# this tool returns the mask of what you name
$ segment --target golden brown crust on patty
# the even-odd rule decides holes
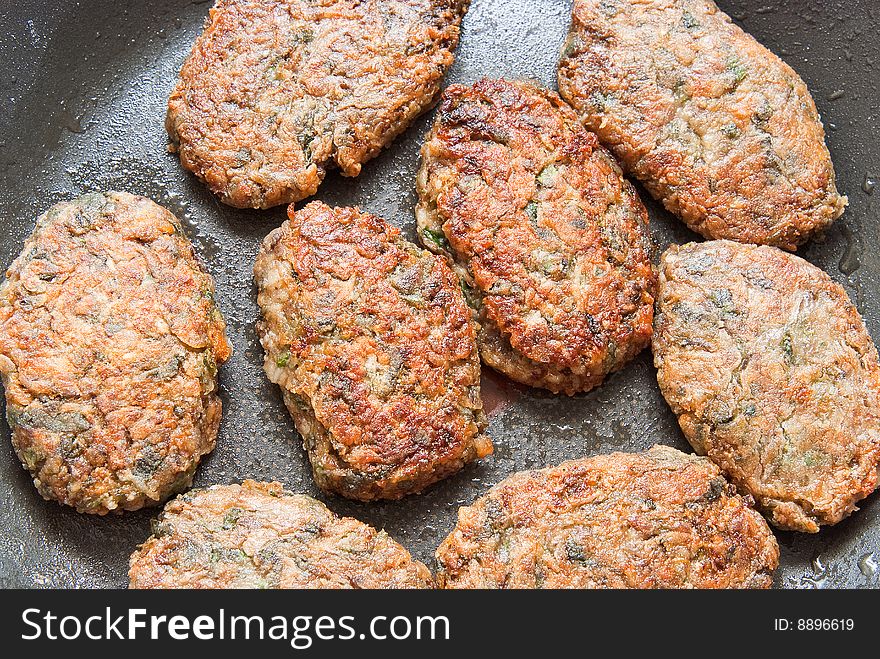
[[[880,369],[877,352],[858,313],[843,290],[826,273],[798,257],[770,248],[717,241],[671,248],[662,258],[654,352],[660,386],[694,449],[715,461],[741,490],[749,492],[776,527],[816,533],[821,525],[836,523],[857,509],[855,504],[877,488],[880,459]]]
[[[265,208],[302,199],[315,193],[329,166],[336,164],[346,176],[358,176],[362,163],[375,156],[433,102],[459,39],[459,26],[470,0],[328,0],[318,3],[301,0],[218,0],[203,34],[197,39],[169,101],[166,128],[184,166],[204,181],[224,202],[237,207]]]
[[[13,262],[0,289],[0,369],[6,393],[7,411],[15,451],[32,474],[40,495],[74,507],[81,512],[104,514],[113,509],[132,510],[157,503],[189,486],[200,458],[214,448],[222,406],[216,394],[216,368],[230,356],[223,320],[215,304],[213,281],[200,265],[175,216],[149,200],[124,193],[89,194],[55,206],[40,217],[20,256]]]
[[[434,580],[426,566],[412,559],[409,552],[384,533],[352,518],[340,518],[311,497],[285,492],[279,483],[261,483],[247,480],[241,485],[216,486],[190,492],[169,502],[154,526],[153,535],[130,556],[130,588],[189,588],[210,589],[233,588],[267,588],[282,589],[305,588],[432,588]]]
[[[422,150],[423,164],[417,181],[420,201],[416,211],[421,242],[436,252],[451,256],[481,328],[480,347],[484,361],[517,381],[569,394],[589,390],[647,346],[650,340],[656,274],[651,264],[646,211],[611,157],[579,123],[576,114],[554,93],[528,83],[484,79],[469,87],[453,84],[444,93],[435,124]]]
[[[560,92],[581,114],[583,121],[617,157],[626,172],[641,180],[651,194],[702,236],[771,245],[792,250],[840,216],[847,202],[836,190],[834,169],[824,139],[824,130],[810,92],[795,71],[736,25],[709,0],[575,0],[570,34],[563,49],[558,78]]]
[[[769,588],[780,553],[769,527],[746,498],[740,497],[710,461],[660,445],[642,454],[616,453],[566,462],[554,468],[517,473],[503,481],[469,507],[460,508],[458,525],[437,550],[438,584],[446,588]]]
[[[266,355],[264,365],[268,377],[279,385],[309,454],[317,484],[326,491],[361,500],[394,499],[416,492],[462,468],[466,463],[491,453],[491,443],[482,433],[486,425],[480,394],[480,370],[474,327],[456,278],[444,261],[402,239],[398,230],[379,218],[352,208],[331,208],[317,201],[299,210],[289,209],[289,220],[265,238],[254,268],[263,318],[257,327]]]

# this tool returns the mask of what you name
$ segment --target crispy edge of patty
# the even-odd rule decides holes
[[[581,128],[574,112],[554,93],[530,82],[482,79],[472,86],[451,85],[444,93],[440,110],[421,150],[422,161],[417,178],[418,203],[415,210],[420,241],[432,252],[446,256],[458,276],[478,326],[481,358],[486,364],[521,383],[571,395],[595,388],[612,372],[620,369],[650,343],[656,272],[650,261],[651,244],[647,231],[647,213],[633,187],[625,180],[611,155],[595,142],[595,137]],[[599,326],[604,334],[623,334],[612,341],[615,354],[611,355],[608,346],[592,349],[585,347],[585,354],[592,355],[591,364],[574,366],[532,359],[511,345],[511,337],[500,328],[484,304],[485,293],[477,284],[467,258],[455,247],[456,237],[449,226],[450,216],[442,213],[439,202],[441,196],[458,194],[450,186],[457,183],[462,174],[447,154],[448,146],[488,139],[493,140],[504,130],[476,117],[456,122],[443,120],[453,109],[468,103],[497,101],[499,115],[513,114],[512,109],[502,105],[514,95],[519,105],[531,104],[530,111],[557,115],[569,138],[565,144],[555,144],[548,151],[558,150],[551,164],[534,172],[536,181],[543,181],[546,170],[556,171],[555,164],[565,159],[579,174],[586,164],[605,166],[609,182],[614,175],[620,187],[619,195],[628,207],[633,223],[627,254],[638,252],[632,262],[626,264],[629,276],[640,264],[648,269],[640,300],[633,311],[625,316],[636,325],[627,332],[618,332],[619,326],[607,331]],[[589,246],[591,250],[606,249],[604,223],[599,221],[598,244]],[[619,280],[616,285],[618,299],[623,293]],[[607,358],[592,364],[603,351]],[[575,193],[586,194],[565,181]],[[527,130],[522,124],[513,128],[522,132]],[[528,217],[529,207],[538,205],[532,201],[524,211]],[[462,135],[452,135],[458,128]],[[457,179],[447,183],[446,177]]]
[[[329,108],[325,131],[316,136],[302,128],[293,139],[288,139],[265,167],[245,169],[244,175],[236,173],[243,168],[242,155],[245,151],[249,162],[252,146],[268,142],[265,135],[251,135],[241,140],[235,156],[218,155],[223,145],[222,132],[215,142],[206,135],[206,125],[226,120],[239,127],[242,118],[228,112],[212,112],[201,107],[210,102],[206,88],[218,87],[214,42],[226,39],[228,31],[239,28],[234,21],[240,11],[244,18],[255,11],[253,0],[220,0],[211,10],[205,29],[195,42],[169,99],[165,125],[170,138],[169,150],[179,153],[182,165],[202,180],[226,204],[241,208],[266,208],[299,201],[315,194],[330,166],[338,166],[344,176],[358,176],[362,164],[375,157],[420,115],[434,104],[447,69],[451,66],[460,35],[460,24],[471,0],[431,0],[425,3],[422,14],[435,22],[427,31],[432,49],[405,55],[413,61],[394,70],[408,72],[408,95],[390,97],[376,117],[350,111],[353,117],[338,119],[338,103]],[[327,75],[318,81],[312,76],[301,82],[304,97],[323,98],[322,81],[333,80],[335,75]],[[293,49],[306,49],[314,38],[314,20],[306,18],[305,36],[292,35]],[[398,0],[373,0],[368,7],[403,4]],[[364,3],[338,0],[335,5],[345,5],[351,11]],[[314,57],[299,64],[304,65],[327,62],[326,57]],[[228,84],[234,92],[241,76],[233,76]],[[297,4],[288,0],[273,0],[272,4],[284,6]],[[319,24],[342,20],[326,16]],[[339,36],[347,33],[337,28],[333,34]],[[337,88],[351,96],[346,85]],[[294,75],[300,79],[306,74],[295,70]],[[297,164],[292,167],[288,164],[294,156]],[[266,175],[261,172],[262,168],[272,170]],[[289,52],[280,59],[289,61]],[[360,48],[355,56],[367,52]]]
[[[426,565],[413,559],[409,552],[385,533],[352,518],[337,516],[322,503],[305,495],[291,494],[278,482],[267,483],[246,480],[240,485],[219,485],[192,491],[169,502],[153,526],[153,534],[130,556],[130,588],[220,588],[263,587],[286,588],[432,588],[435,582]],[[309,576],[304,579],[282,581],[282,576],[288,560]],[[206,552],[210,557],[209,566],[219,565],[219,569],[209,568],[200,560]],[[329,546],[308,547],[324,539],[329,540]],[[249,574],[243,574],[243,563]]]
[[[675,345],[669,317],[681,303],[683,291],[697,289],[720,314],[739,314],[737,296],[729,296],[730,288],[742,277],[748,288],[774,290],[780,298],[802,290],[816,296],[827,295],[838,312],[838,322],[848,329],[841,338],[848,350],[855,351],[863,375],[861,381],[865,394],[880,404],[880,369],[877,352],[862,319],[843,288],[820,269],[797,256],[766,246],[745,245],[729,241],[713,241],[671,247],[661,258],[661,281],[653,349],[659,387],[678,418],[685,436],[699,454],[706,454],[718,464],[741,490],[750,494],[775,526],[782,529],[814,533],[823,525],[834,525],[857,510],[856,503],[873,493],[880,479],[880,411],[874,410],[873,431],[875,439],[854,457],[849,456],[847,469],[833,471],[816,483],[799,483],[796,490],[786,489],[785,477],[763,476],[771,468],[754,449],[759,448],[770,453],[777,442],[762,434],[761,419],[781,423],[774,408],[788,404],[794,409],[814,402],[812,393],[788,373],[770,384],[791,388],[778,399],[755,400],[759,405],[756,423],[749,422],[750,415],[737,413],[723,425],[711,419],[719,414],[716,402],[726,408],[729,402],[724,390],[713,391],[713,387],[725,381],[724,346],[716,346],[719,373],[713,373],[710,387],[700,388],[699,377],[686,375],[690,361],[683,349],[712,350],[713,346],[702,346],[699,319],[689,319],[688,345]],[[771,332],[770,315],[761,315],[762,330],[746,327],[748,346],[735,345],[738,356],[749,346],[760,351],[761,373],[773,367],[770,347],[755,344]],[[799,346],[796,333],[785,330],[779,347],[786,361],[804,350],[815,355],[809,346]],[[717,432],[741,420],[750,425],[742,429],[745,438],[761,435],[750,443],[732,444]],[[838,447],[865,443],[856,437],[845,440],[855,417],[846,419],[836,436]],[[712,262],[717,272],[707,284],[699,285],[695,276],[703,277],[713,252],[722,260]],[[723,278],[725,268],[731,276],[728,289],[707,289]],[[713,336],[719,333],[713,316],[708,316],[705,329]],[[673,269],[687,272],[689,261],[694,272],[683,280],[674,276]],[[738,345],[736,328],[723,327],[724,336],[730,336]],[[749,392],[742,394],[749,400],[758,384],[750,374]],[[799,371],[815,370],[816,364],[801,363]],[[756,358],[751,354],[743,355],[744,367]],[[864,403],[862,413],[871,413],[871,405]],[[814,473],[821,464],[804,466]],[[773,274],[785,277],[773,283]],[[813,444],[810,451],[823,447]],[[825,436],[816,434],[816,442]]]
[[[189,486],[201,457],[214,449],[223,404],[216,393],[216,370],[232,353],[225,335],[225,323],[215,303],[213,280],[200,263],[178,220],[170,212],[146,198],[119,192],[92,193],[56,205],[40,216],[20,255],[14,260],[0,289],[0,369],[6,394],[8,421],[16,454],[31,474],[39,494],[87,513],[103,515],[113,510],[134,510],[157,503]],[[104,294],[99,284],[61,310],[57,306],[59,297],[86,286],[79,270],[130,246],[142,258],[156,260],[143,266],[159,268],[163,257],[186,271],[160,281],[168,293],[191,289],[202,294],[188,310],[205,314],[200,325],[185,324],[188,317],[146,318],[136,327],[141,354],[111,339],[86,344],[72,323],[84,323],[93,331],[101,320],[79,306],[95,302],[90,293]],[[185,356],[172,359],[174,370],[162,365],[150,371],[133,358],[159,358],[147,348],[154,323],[159,340],[180,347]],[[198,400],[184,399],[171,411],[155,405],[169,377],[182,380],[181,395],[198,387]],[[108,316],[105,332],[128,332],[127,313],[156,310],[133,305],[132,291],[126,291],[128,301],[122,323],[110,330],[116,316]],[[138,375],[159,378],[146,401]],[[99,311],[113,312],[120,299],[98,302]],[[81,378],[73,374],[89,359],[98,372],[87,371]],[[107,390],[105,380],[119,384],[120,377],[130,388]],[[179,426],[176,418],[190,413],[191,425]],[[104,364],[113,351],[127,350],[111,364]],[[131,273],[108,270],[108,275],[123,278]],[[126,268],[124,263],[112,265],[113,269]],[[64,350],[53,350],[59,340]],[[130,417],[135,407],[141,416]]]
[[[281,386],[283,399],[303,440],[317,485],[324,491],[359,500],[396,499],[416,493],[460,470],[468,463],[492,453],[492,443],[483,433],[487,424],[479,395],[480,371],[474,328],[454,275],[444,261],[402,239],[399,230],[374,215],[351,208],[331,208],[320,202],[312,202],[302,209],[289,208],[289,220],[265,239],[254,268],[262,317],[257,329],[265,350],[264,368],[270,380]],[[319,331],[307,328],[309,319],[292,319],[290,289],[307,303],[320,294],[320,283],[288,281],[285,291],[270,290],[280,278],[275,271],[284,263],[299,275],[312,277],[313,268],[304,262],[314,259],[314,267],[333,268],[336,264],[318,259],[316,251],[337,245],[335,241],[315,233],[337,231],[346,225],[353,249],[360,251],[361,268],[379,272],[366,263],[366,253],[385,247],[396,252],[396,263],[415,263],[430,258],[432,297],[444,303],[442,324],[447,338],[455,343],[447,348],[466,355],[448,364],[444,361],[443,407],[435,411],[437,418],[427,419],[411,398],[426,395],[413,391],[400,392],[395,385],[378,409],[414,417],[406,427],[395,429],[393,438],[410,444],[406,450],[416,450],[401,463],[384,463],[378,470],[374,464],[353,465],[351,453],[362,444],[364,434],[380,439],[390,429],[362,416],[367,427],[352,412],[339,409],[346,398],[341,393],[321,392],[320,379],[346,379],[349,398],[358,398],[357,383],[350,380],[358,365],[349,365],[337,372],[332,369],[339,357],[335,352],[324,353]],[[372,293],[371,303],[381,300],[383,286],[372,283],[361,294]],[[333,433],[358,434],[358,442],[353,445]],[[406,298],[393,286],[395,292],[385,289],[384,294],[406,303]],[[396,446],[366,442],[381,454]],[[285,326],[299,325],[303,333],[298,336],[284,330]],[[355,327],[346,327],[359,339],[368,336]],[[321,367],[319,382],[306,366]],[[396,331],[393,336],[377,336],[380,348],[389,338],[397,340]],[[412,376],[418,364],[400,364]],[[408,436],[422,427],[427,435]],[[289,298],[281,304],[278,299],[282,292]],[[424,369],[435,370],[438,364],[424,365]],[[282,255],[285,250],[294,250],[294,256]],[[309,231],[309,239],[301,237],[302,230]],[[430,322],[430,308],[422,315]],[[369,407],[369,397],[359,401]],[[348,307],[358,310],[360,303]],[[446,457],[435,454],[442,449]]]
[[[654,197],[703,237],[772,245],[791,251],[827,227],[843,213],[848,199],[836,190],[834,170],[818,111],[806,85],[792,68],[731,21],[712,1],[676,0],[637,4],[627,1],[626,9],[612,17],[604,13],[597,0],[574,0],[571,29],[562,50],[558,72],[559,92],[579,111],[586,125],[613,151],[627,172],[639,179]],[[675,25],[677,38],[691,38],[689,45],[679,45],[680,58],[706,54],[714,71],[695,74],[686,81],[671,80],[676,67],[655,65],[662,70],[639,87],[623,80],[640,79],[621,64],[629,46],[616,40],[626,38],[629,22],[635,16],[658,23],[654,32],[657,42],[669,36],[664,27]],[[680,139],[672,148],[663,133],[673,125],[672,113],[676,116],[731,119],[718,126],[701,127],[699,162],[688,162],[689,152]],[[718,178],[702,159],[711,146],[736,139],[734,160],[718,168]],[[643,52],[638,65],[648,69],[661,50],[657,44],[639,43]],[[737,96],[733,106],[720,106],[726,87]],[[705,104],[722,107],[706,109],[691,100],[691,92]],[[792,172],[786,172],[790,158],[800,156]],[[720,60],[726,45],[733,51],[725,61]],[[776,181],[789,179],[790,187],[784,191]],[[785,83],[789,91],[785,96],[774,90]],[[717,40],[707,45],[700,42],[715,36]],[[773,180],[768,184],[758,180],[762,176]],[[759,92],[764,105],[755,105]]]
[[[537,588],[548,575],[538,573],[539,550],[551,561],[563,560],[557,551],[563,534],[569,536],[562,548],[569,563],[597,570],[587,583],[579,583],[566,574],[554,573],[551,588],[591,587],[661,588],[680,587],[770,588],[780,553],[776,540],[763,518],[751,508],[751,498],[740,496],[710,460],[680,452],[670,447],[657,445],[645,453],[615,453],[568,461],[557,466],[516,473],[491,488],[471,506],[460,508],[457,526],[436,550],[439,588]],[[584,542],[594,539],[594,534],[609,530],[610,516],[620,523],[618,530],[640,546],[614,544],[607,548],[608,555],[598,557],[574,538],[580,531]],[[660,532],[671,543],[668,551],[660,539],[661,551],[653,556],[673,556],[663,575],[652,569],[640,574],[648,559],[643,551]],[[697,531],[705,534],[687,556],[675,558],[673,552],[682,546],[685,534],[696,532],[680,528],[686,520],[698,525]],[[707,573],[681,582],[679,568],[696,566],[693,553],[710,553]],[[589,525],[566,516],[572,497],[593,517]],[[695,506],[716,506],[718,515],[701,525],[695,512]],[[682,516],[674,519],[667,516],[670,499],[681,499]],[[606,503],[609,492],[629,497],[621,507],[619,500]],[[632,558],[622,558],[620,552],[628,547],[634,552]],[[739,551],[744,564],[729,564]],[[604,567],[597,563],[605,557],[609,563]],[[550,522],[535,528],[542,519]],[[719,532],[718,523],[728,524]],[[724,564],[716,570],[718,559]]]

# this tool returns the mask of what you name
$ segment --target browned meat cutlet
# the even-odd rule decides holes
[[[617,370],[650,343],[656,273],[651,263],[646,211],[631,185],[624,180],[614,160],[579,123],[576,114],[556,94],[528,83],[485,79],[472,86],[451,85],[445,92],[435,124],[422,151],[423,162],[417,184],[420,200],[416,210],[420,238],[430,250],[450,255],[480,327],[479,341],[482,360],[518,382],[570,394],[595,388],[609,372]]]
[[[42,496],[74,507],[81,512],[103,514],[116,509],[132,510],[158,503],[189,486],[200,459],[214,448],[221,412],[216,383],[217,366],[230,357],[224,322],[214,300],[214,282],[201,266],[176,217],[146,198],[115,192],[90,194],[55,206],[39,218],[19,257],[13,262],[0,289],[0,366],[14,448]]]
[[[584,122],[617,157],[626,172],[642,181],[648,191],[695,231],[705,236],[794,249],[841,216],[847,201],[835,188],[835,175],[818,112],[807,87],[794,70],[733,23],[711,0],[574,0],[571,30],[562,52],[558,78],[560,93],[579,111]]]
[[[386,534],[352,518],[340,518],[321,503],[307,496],[287,493],[279,483],[261,483],[247,480],[241,485],[216,486],[190,492],[169,502],[155,525],[153,535],[130,556],[130,588],[166,589],[171,588],[220,589],[231,588],[316,589],[378,588],[382,589],[433,588],[433,579],[426,565],[413,560],[410,553]]]
[[[226,203],[238,207],[265,208],[313,196],[330,166],[338,166],[344,176],[358,176],[363,163],[374,157],[434,101],[458,43],[460,23],[470,0],[328,0],[318,3],[307,0],[217,0],[205,30],[195,44],[169,101],[166,128],[184,166],[195,173]]]
[[[492,488],[472,506],[460,508],[458,525],[437,550],[439,586],[452,588],[769,588],[780,556],[776,540],[762,517],[750,507],[750,499],[739,496],[711,461],[660,445],[642,454],[616,453],[566,462],[556,467],[517,473]]]
[[[827,274],[802,259],[769,247],[757,247],[724,240],[671,248],[662,258],[659,300],[653,351],[660,385],[693,448],[716,462],[742,491],[750,493],[774,525],[783,529],[817,532],[820,525],[835,524],[855,510],[857,503],[877,488],[880,462],[880,369],[877,352],[858,313],[843,290]]]
[[[480,394],[480,368],[474,328],[458,282],[444,261],[402,239],[399,231],[379,218],[352,208],[331,208],[317,201],[297,211],[289,209],[289,220],[265,239],[254,269],[262,315],[258,330],[265,352],[265,370],[270,379],[281,386],[284,398],[307,449],[317,484],[326,491],[361,500],[396,499],[421,490],[491,452],[491,443],[482,433],[486,425]]]

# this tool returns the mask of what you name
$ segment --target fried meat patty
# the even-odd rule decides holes
[[[6,410],[14,447],[42,496],[74,507],[81,512],[103,514],[116,509],[132,510],[157,503],[189,486],[200,459],[214,448],[221,412],[216,380],[217,366],[230,356],[224,322],[214,300],[214,283],[200,264],[176,217],[148,199],[118,192],[89,194],[54,206],[37,220],[36,227],[0,285],[0,368],[6,396]]]
[[[250,588],[290,589],[295,588],[432,588],[433,579],[427,567],[413,560],[410,553],[386,534],[352,518],[340,518],[321,503],[307,496],[287,493],[279,483],[263,483],[247,480],[241,485],[216,486],[190,492],[169,502],[154,526],[153,535],[130,556],[130,588],[197,588],[201,589]]]
[[[264,368],[270,380],[281,386],[284,399],[305,444],[317,484],[326,491],[361,500],[396,499],[421,490],[491,452],[491,442],[482,433],[486,425],[480,394],[480,369],[475,330],[456,278],[444,261],[404,240],[398,230],[379,218],[352,208],[331,208],[317,201],[297,211],[289,209],[289,220],[265,238],[254,268],[262,316],[257,328],[265,351]]]
[[[577,109],[585,123],[616,156],[626,172],[642,181],[648,191],[694,230],[709,238],[724,238],[748,243],[767,244],[792,250],[840,216],[847,202],[836,192],[834,171],[820,118],[810,92],[795,71],[737,26],[709,0],[575,0],[570,31],[559,63],[558,82],[561,95]]]
[[[835,524],[855,510],[855,504],[877,488],[880,459],[880,369],[877,352],[863,322],[843,289],[821,270],[798,257],[770,248],[715,241],[672,248],[662,257],[659,299],[653,346],[659,384],[694,449],[715,461],[741,490],[750,493],[774,525],[783,529],[817,532],[820,525]]]
[[[656,273],[651,263],[646,210],[608,152],[581,126],[575,113],[556,94],[529,83],[483,79],[472,86],[452,85],[444,92],[438,116],[424,146],[417,186],[420,199],[416,211],[420,239],[433,252],[449,254],[480,327],[479,341],[482,360],[518,382],[570,394],[595,388],[608,373],[618,369],[650,343]]]
[[[335,164],[345,176],[358,176],[363,163],[375,156],[433,102],[458,41],[460,23],[470,0],[217,0],[205,30],[195,44],[169,100],[166,122],[172,149],[179,152],[182,164],[204,181],[225,203],[239,207],[265,208],[302,199],[315,193],[330,166]]]
[[[669,447],[657,446],[642,454],[616,453],[566,462],[556,467],[517,473],[492,488],[472,506],[460,508],[458,525],[436,551],[439,586],[447,588],[769,588],[778,560],[779,548],[765,521],[707,459],[682,453]]]

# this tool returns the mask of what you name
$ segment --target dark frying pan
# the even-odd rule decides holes
[[[0,264],[5,267],[18,252],[37,215],[51,204],[89,190],[118,189],[149,196],[183,218],[198,251],[215,278],[236,354],[221,371],[224,418],[217,448],[198,471],[195,484],[229,483],[246,478],[277,479],[293,490],[317,495],[300,443],[277,390],[261,373],[261,350],[253,329],[257,313],[250,269],[260,240],[284,219],[284,211],[239,211],[221,205],[165,151],[164,110],[175,76],[203,24],[210,2],[82,0],[77,4],[1,0],[0,87]],[[825,236],[799,252],[846,287],[875,338],[880,339],[880,195],[871,193],[871,176],[880,176],[878,67],[880,5],[874,0],[826,1],[814,0],[722,0],[718,3],[751,33],[790,63],[806,81],[824,118],[842,192],[849,194],[850,208]],[[659,391],[648,351],[597,390],[571,399],[520,387],[486,373],[483,393],[491,413],[489,432],[496,444],[495,455],[420,495],[395,503],[362,504],[321,496],[334,510],[383,528],[429,564],[435,547],[454,525],[456,510],[512,472],[612,450],[638,451],[658,442],[689,449]],[[81,515],[39,497],[8,443],[9,428],[0,420],[0,586],[124,587],[129,553],[148,536],[154,509],[103,518]],[[569,22],[570,3],[563,0],[473,0],[450,81],[470,82],[483,75],[536,78],[555,88],[555,60]],[[880,561],[880,496],[874,495],[850,519],[815,536],[778,532],[783,561],[775,582],[782,587],[879,587],[876,563]],[[327,203],[360,206],[395,222],[413,237],[414,182],[420,144],[432,117],[428,112],[353,181],[331,174],[317,195]],[[657,249],[696,237],[642,194],[649,204]]]

